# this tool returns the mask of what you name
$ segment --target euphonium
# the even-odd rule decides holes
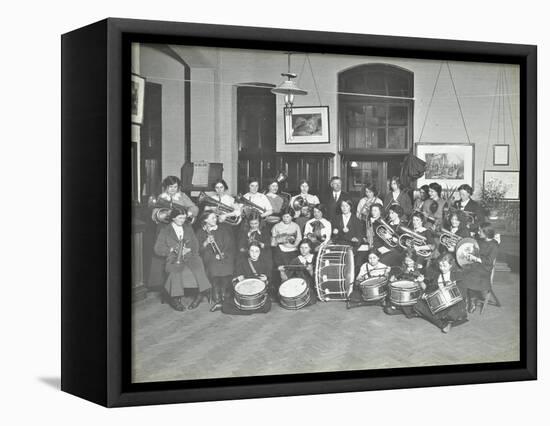
[[[198,200],[199,204],[215,207],[214,213],[218,216],[224,214],[224,215],[234,213],[235,209],[210,196],[203,192],[200,192]],[[224,222],[230,225],[235,226],[239,225],[242,219],[241,214],[236,216],[227,216]]]
[[[378,225],[375,232],[388,246],[393,247],[397,247],[398,243],[398,238],[395,232],[391,226],[381,218],[379,218],[380,225]]]
[[[427,239],[423,236],[406,227],[400,226],[399,228],[402,233],[399,238],[399,244],[402,248],[407,249],[412,249],[416,246],[423,246],[427,245]],[[421,250],[415,250],[417,254],[423,257],[429,257],[432,253],[432,249],[423,249]]]
[[[441,229],[439,239],[441,244],[445,246],[448,250],[453,251],[454,251],[457,244],[462,238],[462,237],[444,229]]]
[[[309,203],[307,202],[306,198],[301,195],[298,195],[293,201],[291,206],[294,210],[295,211],[299,211],[304,207],[311,207]]]

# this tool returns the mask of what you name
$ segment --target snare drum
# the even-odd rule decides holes
[[[321,301],[343,301],[347,300],[347,293],[354,280],[354,262],[353,251],[351,247],[347,245],[341,245],[327,244],[320,246],[317,257],[315,272],[315,283],[318,296]]]
[[[307,305],[310,301],[311,296],[308,284],[304,279],[298,278],[292,278],[285,281],[280,285],[279,289],[280,303],[283,308],[294,310],[297,310]]]
[[[242,310],[254,310],[262,307],[265,303],[267,299],[267,286],[263,281],[253,278],[248,278],[239,282],[234,285],[234,301],[237,307]]]
[[[389,288],[390,296],[390,300],[393,305],[400,306],[411,306],[416,304],[422,293],[422,289],[416,282],[407,280],[403,280],[390,283]]]
[[[426,301],[430,310],[434,315],[458,303],[463,300],[463,298],[459,289],[454,282],[429,294],[426,295]]]
[[[363,300],[368,302],[373,301],[378,301],[384,299],[387,295],[387,278],[383,276],[375,277],[368,278],[363,281],[359,284],[361,293]]]

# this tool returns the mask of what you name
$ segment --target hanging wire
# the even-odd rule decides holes
[[[494,114],[496,107],[497,98],[500,99],[497,95],[499,89],[500,83],[500,79],[501,75],[500,70],[497,74],[497,81],[495,87],[495,94],[493,98],[493,102],[492,104],[489,129],[485,156],[484,161],[483,163],[486,168],[487,166],[487,161],[489,153],[490,141],[492,131],[492,127]]]
[[[322,104],[320,94],[320,92],[315,78],[310,59],[309,54],[306,54],[306,56],[309,66],[314,84],[315,88],[319,103],[319,106],[323,105]]]
[[[512,133],[512,138],[516,160],[516,164],[519,169],[519,158],[517,146],[515,129],[514,122],[512,114],[512,110],[511,105],[510,98],[508,98],[508,104],[510,120]],[[508,84],[507,75],[506,77],[506,72],[504,70],[503,77],[504,75],[505,90],[507,91],[509,87]]]
[[[421,142],[422,136],[427,122],[428,116],[436,91],[437,86],[440,76],[443,65],[443,62],[441,62],[435,82],[430,100],[427,109],[424,121],[422,127],[418,142]]]
[[[466,135],[468,140],[468,143],[471,144],[471,143],[466,125],[463,113],[459,99],[456,89],[453,77],[448,61],[446,61],[446,65],[449,73],[452,85],[456,99],[461,117]]]

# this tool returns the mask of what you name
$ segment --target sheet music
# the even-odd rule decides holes
[[[369,249],[369,245],[367,244],[362,244],[358,249],[357,251],[368,251]]]
[[[382,246],[378,248],[378,250],[382,255],[387,253],[391,251],[391,250],[383,246]]]
[[[208,187],[209,167],[209,163],[205,162],[198,162],[200,163],[195,162],[193,165],[193,169],[192,186],[195,187]]]

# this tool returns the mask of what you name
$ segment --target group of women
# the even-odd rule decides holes
[[[442,187],[436,183],[421,187],[412,198],[402,189],[398,178],[392,177],[388,193],[382,201],[373,185],[365,185],[361,198],[357,203],[341,189],[341,179],[336,176],[331,179],[329,193],[322,201],[315,195],[309,193],[309,182],[300,181],[300,193],[293,196],[280,191],[278,180],[270,181],[265,191],[260,191],[258,178],[249,178],[249,192],[237,199],[229,195],[227,183],[221,179],[215,182],[210,202],[199,209],[182,191],[178,177],[170,176],[163,181],[163,193],[159,197],[174,200],[167,224],[160,224],[154,252],[165,259],[166,278],[163,299],[175,310],[195,309],[206,297],[211,301],[211,311],[220,310],[225,313],[246,315],[269,311],[273,301],[278,301],[279,286],[288,279],[297,277],[305,280],[313,295],[307,304],[315,303],[315,259],[320,248],[329,244],[348,245],[353,249],[356,281],[349,288],[347,308],[380,304],[388,315],[405,314],[408,318],[423,317],[445,332],[466,321],[468,312],[476,310],[476,302],[485,298],[491,287],[490,282],[498,245],[494,231],[489,224],[483,222],[482,210],[471,197],[473,190],[468,184],[458,188],[459,200],[451,202],[442,198]],[[422,296],[414,306],[394,306],[385,298],[374,303],[364,301],[361,291],[361,281],[374,276],[384,276],[390,281],[408,279],[415,282],[427,293],[451,285],[457,285],[464,300],[434,315]],[[234,286],[252,276],[266,283],[269,294],[266,303],[257,309],[241,309],[234,296]],[[438,238],[441,232],[451,233],[460,238],[476,236],[480,252],[468,254],[470,263],[462,268],[456,266],[453,248],[440,243]],[[198,287],[197,295],[187,307],[182,299],[185,287]],[[402,244],[400,238],[405,233],[414,244]]]

